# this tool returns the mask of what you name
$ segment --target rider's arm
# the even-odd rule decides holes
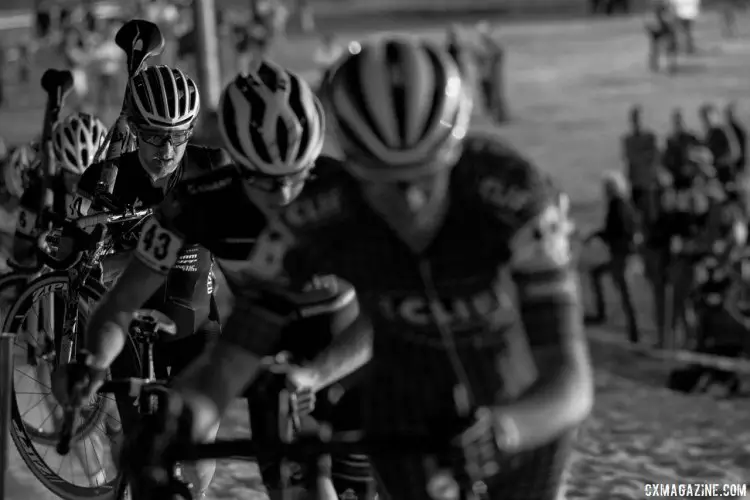
[[[309,376],[298,381],[318,388],[342,378],[362,366],[370,357],[370,332],[368,323],[358,319],[359,307],[353,295],[330,295],[327,290],[297,292],[284,285],[259,280],[252,283],[244,282],[243,293],[238,295],[231,316],[223,327],[222,334],[214,348],[206,352],[176,379],[173,386],[181,392],[193,415],[193,438],[202,439],[229,406],[253,381],[263,365],[261,360],[274,353],[282,332],[288,323],[303,314],[306,307],[324,307],[338,304],[340,298],[344,301],[340,321],[341,331],[334,340],[333,346],[328,348],[304,370]]]
[[[541,204],[533,217],[516,233],[511,246],[512,253],[511,268],[517,288],[521,316],[538,373],[537,381],[518,400],[501,404],[497,413],[501,427],[510,425],[513,429],[515,450],[532,449],[550,442],[564,432],[576,427],[589,415],[593,404],[593,374],[582,321],[582,313],[579,300],[578,280],[571,261],[569,236],[573,228],[567,217],[567,197],[557,196],[552,200]]]
[[[36,239],[39,234],[39,230],[37,221],[40,197],[43,195],[42,191],[44,187],[40,179],[36,179],[25,191],[21,197],[13,244],[12,255],[12,261],[21,265],[33,265],[36,258]]]
[[[85,341],[86,347],[93,355],[92,365],[97,368],[108,368],[123,348],[126,338],[126,332],[133,313],[141,307],[162,285],[168,272],[175,263],[183,244],[182,238],[161,225],[155,215],[144,226],[133,258],[110,291],[101,300],[89,319],[87,333]]]

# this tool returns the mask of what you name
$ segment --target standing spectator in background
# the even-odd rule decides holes
[[[505,54],[504,47],[492,35],[492,31],[488,22],[479,22],[476,27],[479,45],[478,66],[478,73],[480,80],[480,86],[486,107],[489,111],[492,118],[496,123],[503,123],[508,120],[508,115],[505,91],[505,74],[504,70]]]
[[[110,106],[116,103],[121,97],[117,94],[118,88],[118,76],[124,64],[124,53],[117,45],[114,40],[119,27],[114,23],[109,23],[103,38],[97,46],[95,54],[96,61],[98,68],[98,76],[97,101],[99,111],[103,112]]]
[[[747,132],[744,126],[736,117],[736,104],[733,102],[729,102],[725,108],[725,124],[728,129],[734,133],[739,152],[735,166],[735,171],[739,174],[743,174],[746,166],[747,144]]]
[[[158,63],[173,66],[177,60],[178,44],[176,40],[180,15],[178,8],[173,4],[167,0],[149,0],[147,4],[140,8],[145,9],[145,19],[150,21],[158,25],[164,37],[165,41],[164,49],[158,59]]]
[[[676,17],[678,26],[684,42],[684,49],[687,54],[695,54],[694,34],[693,30],[695,21],[700,13],[700,0],[670,0],[674,12]]]
[[[0,44],[0,108],[4,107],[5,101],[5,68],[7,67],[8,59],[8,49],[2,44]]]
[[[36,0],[36,7],[35,11],[36,15],[35,24],[36,32],[38,39],[46,39],[50,36],[52,21],[52,17],[51,6],[52,0]]]
[[[306,34],[314,33],[315,29],[314,7],[309,0],[297,0],[297,11],[299,18],[301,31]]]
[[[631,188],[631,198],[634,206],[644,220],[650,220],[652,213],[653,195],[652,191],[655,186],[655,176],[660,157],[656,134],[642,126],[642,108],[636,105],[632,107],[629,113],[629,119],[630,131],[622,138],[622,154]]]
[[[18,80],[21,85],[24,86],[29,84],[31,79],[31,71],[33,63],[34,42],[30,40],[25,43],[23,43],[18,46]]]
[[[87,70],[87,66],[90,60],[90,56],[87,52],[83,35],[80,30],[70,27],[65,32],[62,47],[62,55],[65,61],[67,69],[71,71],[74,79],[73,91],[76,99],[73,109],[77,111],[81,111],[87,99],[89,90],[89,84]]]
[[[586,318],[587,324],[602,324],[606,319],[606,304],[601,280],[606,273],[610,275],[620,296],[627,321],[630,342],[635,343],[639,342],[639,330],[628,282],[628,264],[640,241],[636,211],[629,202],[629,191],[627,182],[620,172],[611,172],[605,176],[603,184],[604,198],[607,206],[604,226],[586,239],[587,243],[599,237],[608,247],[610,256],[609,261],[594,268],[591,272],[592,287],[594,292],[596,308],[595,314]]]
[[[717,108],[711,104],[703,104],[698,111],[704,130],[703,142],[713,156],[717,177],[724,186],[734,182],[736,178],[736,166],[741,152],[734,132],[721,121]]]
[[[722,36],[726,38],[734,38],[736,34],[736,24],[737,10],[743,6],[745,0],[720,0],[721,26],[722,32]]]
[[[682,169],[687,160],[688,151],[694,146],[700,145],[701,142],[696,134],[689,130],[685,125],[684,118],[680,108],[673,110],[671,117],[672,129],[670,133],[667,137],[662,160],[662,164],[672,176],[676,176]]]
[[[663,51],[667,59],[667,69],[669,73],[673,73],[676,69],[677,61],[677,42],[676,25],[677,23],[674,12],[668,0],[655,0],[653,7],[653,19],[646,24],[646,28],[649,38],[649,66],[652,71],[657,72],[660,68],[660,60]]]

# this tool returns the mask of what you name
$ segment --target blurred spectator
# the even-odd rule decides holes
[[[177,33],[180,22],[180,13],[177,6],[167,0],[148,0],[146,4],[142,7],[144,11],[144,18],[158,25],[165,39],[165,44],[164,49],[159,58],[160,64],[174,65],[178,55],[178,44],[176,41],[178,37]]]
[[[740,148],[734,133],[728,126],[721,122],[717,108],[711,104],[705,104],[700,107],[699,112],[700,117],[704,130],[703,142],[713,156],[718,179],[725,185],[735,181],[736,173],[736,167],[740,153]]]
[[[654,3],[653,10],[654,18],[646,24],[646,28],[649,38],[649,66],[652,71],[659,71],[660,65],[661,54],[663,51],[667,59],[667,69],[671,74],[676,70],[677,56],[677,40],[676,27],[677,21],[669,0],[658,0]]]
[[[446,49],[458,66],[464,78],[468,81],[473,92],[477,93],[477,86],[479,82],[477,80],[477,54],[473,47],[469,45],[463,40],[461,28],[458,24],[453,24],[449,30],[446,37],[447,47]]]
[[[109,23],[108,29],[100,43],[96,49],[95,56],[98,68],[97,74],[98,78],[97,101],[100,112],[102,112],[119,100],[120,96],[117,95],[118,85],[118,77],[124,64],[125,53],[117,46],[114,40],[119,27],[116,23]]]
[[[80,110],[84,104],[88,96],[89,88],[88,76],[86,68],[90,60],[90,54],[87,53],[83,34],[80,30],[73,28],[68,28],[65,32],[62,49],[67,68],[73,73],[74,83],[73,91],[76,98],[76,102],[74,109]]]
[[[313,6],[309,0],[297,0],[297,4],[296,8],[299,19],[301,31],[306,34],[314,33],[315,29],[314,9]]]
[[[746,165],[747,145],[747,132],[743,124],[738,119],[736,115],[736,106],[734,102],[729,102],[725,108],[725,122],[727,128],[734,133],[739,152],[735,166],[735,171],[738,173],[744,173]]]
[[[736,34],[736,24],[737,12],[739,9],[744,7],[744,0],[720,0],[719,5],[721,17],[721,22],[722,36],[726,38],[733,38]]]
[[[672,113],[671,119],[672,123],[672,129],[670,133],[667,137],[662,163],[669,173],[674,176],[678,174],[687,160],[688,151],[694,146],[699,145],[700,141],[696,134],[686,128],[683,115],[681,109],[675,109]]]
[[[35,24],[36,34],[39,39],[45,39],[49,37],[52,25],[52,14],[51,9],[52,0],[36,0],[36,7],[35,11],[36,15]]]
[[[5,68],[7,67],[8,59],[8,50],[4,45],[0,44],[0,108],[4,107],[5,101]]]
[[[33,62],[33,55],[34,48],[31,41],[27,43],[23,43],[18,46],[18,57],[17,61],[18,67],[18,80],[21,85],[26,85],[30,83],[31,77],[31,73]]]
[[[656,171],[660,157],[656,134],[642,126],[642,110],[640,106],[633,106],[630,111],[629,116],[630,131],[622,138],[622,152],[631,189],[631,198],[634,206],[645,220],[650,220],[652,213],[652,191],[654,187]]]
[[[505,93],[505,78],[504,70],[505,54],[504,47],[493,36],[489,24],[485,22],[479,22],[476,27],[479,42],[478,73],[480,80],[480,87],[485,103],[486,108],[496,123],[502,123],[507,120],[508,114]]]
[[[629,260],[640,241],[636,212],[629,201],[629,190],[624,176],[618,172],[611,172],[605,176],[603,184],[604,199],[607,205],[604,226],[586,239],[586,244],[597,238],[604,242],[609,250],[609,261],[593,268],[590,275],[595,298],[595,314],[586,318],[587,324],[600,324],[606,321],[605,299],[602,283],[602,277],[609,273],[620,296],[628,325],[629,340],[633,343],[639,342],[639,330],[627,278]]]
[[[678,27],[684,41],[684,49],[687,54],[695,54],[695,47],[693,29],[695,21],[700,12],[700,0],[670,0],[671,5],[676,17]]]

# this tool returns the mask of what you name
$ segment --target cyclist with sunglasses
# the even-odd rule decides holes
[[[130,128],[136,135],[137,145],[136,149],[117,158],[97,163],[88,168],[78,183],[78,195],[74,203],[82,216],[106,209],[92,204],[92,199],[106,187],[102,182],[112,182],[111,201],[114,206],[142,208],[159,204],[182,179],[205,174],[231,161],[223,150],[200,147],[189,143],[200,108],[200,95],[195,82],[181,70],[164,66],[149,66],[129,80],[128,117]],[[215,297],[216,286],[211,252],[198,245],[190,245],[181,250],[178,260],[165,283],[146,300],[144,307],[161,311],[175,321],[178,331],[176,336],[162,339],[156,344],[154,358],[157,378],[166,379],[179,373],[209,345],[213,342],[221,331]],[[112,282],[125,266],[137,241],[115,236],[117,252],[103,262],[104,282]],[[195,467],[185,467],[183,472],[193,485],[198,495],[205,493],[213,476],[215,464],[206,460]],[[122,403],[120,398],[118,406],[126,432],[139,419],[134,406]],[[153,242],[155,252],[166,252],[170,249],[158,237]],[[116,376],[134,376],[128,373],[116,363],[112,368]],[[108,171],[116,171],[115,180],[109,180]],[[212,438],[219,429],[216,425],[210,432]]]
[[[352,286],[336,279],[320,277],[306,281],[299,294],[280,294],[260,288],[256,296],[254,270],[276,272],[281,263],[267,254],[267,248],[285,240],[286,232],[276,229],[280,214],[288,205],[302,219],[314,208],[308,204],[298,207],[293,203],[309,179],[324,140],[324,119],[321,105],[304,80],[272,63],[264,62],[255,72],[239,76],[226,88],[221,105],[223,118],[235,117],[238,126],[252,119],[254,124],[236,132],[226,131],[236,139],[230,148],[234,163],[227,159],[213,171],[202,176],[186,175],[169,192],[153,218],[143,227],[133,262],[123,273],[89,320],[87,336],[88,362],[93,380],[109,366],[115,367],[132,310],[139,308],[166,281],[168,287],[172,286],[175,268],[179,268],[184,245],[161,224],[188,224],[197,230],[194,241],[213,253],[233,293],[239,296],[252,296],[265,308],[277,303],[292,319],[279,339],[268,338],[274,353],[288,352],[296,363],[313,358],[331,344],[336,335],[357,317],[358,306]],[[285,382],[268,371],[247,390],[253,435],[269,437],[279,434],[279,398]],[[333,499],[349,490],[359,497],[369,489],[372,481],[368,459],[361,455],[333,456],[330,469],[318,480]],[[338,428],[359,429],[359,401],[355,391],[349,390],[334,405],[319,397],[313,418],[304,418],[304,425],[315,425],[312,419],[326,419]],[[280,491],[279,463],[266,459],[259,462],[265,484],[272,496]],[[115,192],[117,198],[128,192],[133,199],[133,183],[122,195],[117,190],[125,173],[121,160]],[[222,362],[223,369],[238,370],[230,358]],[[318,169],[318,176],[331,175],[331,169]],[[135,127],[140,142],[145,140],[142,128]],[[249,327],[244,334],[264,336]],[[313,409],[308,405],[299,412],[307,414]],[[155,90],[148,95],[162,95]]]

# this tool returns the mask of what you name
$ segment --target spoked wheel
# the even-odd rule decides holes
[[[40,482],[53,493],[64,499],[113,499],[118,473],[114,459],[119,452],[122,435],[122,426],[114,399],[107,395],[96,396],[81,411],[74,434],[71,452],[65,456],[58,455],[55,450],[62,411],[51,393],[51,373],[58,360],[53,346],[55,335],[62,331],[65,304],[69,289],[68,273],[50,273],[36,279],[23,290],[10,308],[3,324],[4,331],[17,332],[14,353],[14,386],[11,412],[12,416],[11,436],[23,460]],[[93,280],[80,290],[77,331],[81,332],[89,311],[104,293],[104,286]],[[121,356],[135,371],[138,367],[138,357],[132,344],[128,342]]]

